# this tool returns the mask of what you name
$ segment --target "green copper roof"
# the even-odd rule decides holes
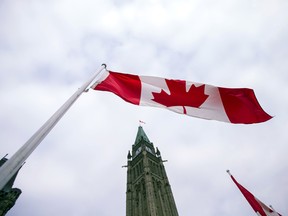
[[[141,140],[142,139],[143,139],[148,142],[150,143],[150,142],[141,125],[140,127],[139,125],[137,135],[136,137],[135,144],[139,143]]]

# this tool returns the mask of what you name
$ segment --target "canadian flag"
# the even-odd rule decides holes
[[[100,78],[91,88],[95,90],[107,91],[112,92],[126,101],[136,105],[160,107],[168,109],[178,113],[205,119],[210,119],[237,124],[238,123],[250,124],[263,122],[273,118],[263,110],[259,104],[252,89],[244,88],[227,88],[217,87],[210,85],[180,80],[167,79],[158,77],[133,75],[109,71],[105,71]]]
[[[239,189],[251,206],[258,216],[282,216],[281,214],[277,213],[274,209],[270,208],[263,203],[259,200],[245,188],[240,184],[239,184],[229,171],[230,170],[227,170],[228,174],[229,174],[233,181]]]

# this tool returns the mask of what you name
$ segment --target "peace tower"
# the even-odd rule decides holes
[[[168,179],[160,152],[158,148],[155,150],[152,142],[150,142],[142,127],[139,126],[135,142],[132,146],[132,155],[129,150],[127,158],[128,159],[127,168],[127,180],[126,203],[126,216],[178,216],[178,213],[170,185]]]

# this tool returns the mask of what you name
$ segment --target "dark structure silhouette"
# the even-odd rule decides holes
[[[19,169],[17,172],[2,189],[1,191],[0,189],[0,216],[4,216],[15,204],[16,201],[20,195],[22,193],[20,189],[16,188],[12,188],[17,175],[19,171]],[[8,159],[4,157],[0,161],[0,168]]]

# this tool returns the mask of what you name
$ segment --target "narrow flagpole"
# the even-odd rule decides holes
[[[49,133],[57,123],[80,96],[88,87],[95,78],[100,74],[103,69],[106,69],[106,65],[102,63],[102,68],[99,70],[86,82],[62,105],[43,125],[42,127],[37,130],[34,134],[15,154],[7,161],[0,167],[0,189],[2,189],[16,172],[17,172],[25,161],[41,142]]]
[[[275,212],[276,212],[272,205],[269,205],[270,208]]]

